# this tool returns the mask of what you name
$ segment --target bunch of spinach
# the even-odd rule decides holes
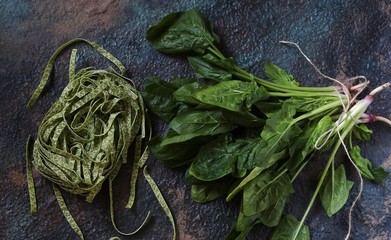
[[[388,174],[383,168],[373,168],[369,160],[361,156],[359,147],[354,145],[354,138],[360,141],[369,140],[371,132],[363,123],[381,119],[365,113],[368,107],[373,101],[373,95],[390,84],[384,84],[359,101],[352,101],[351,93],[360,92],[366,85],[361,83],[349,88],[345,86],[315,87],[302,87],[293,77],[277,66],[269,63],[265,65],[265,72],[270,81],[256,77],[237,66],[232,58],[225,57],[216,46],[220,39],[213,31],[212,25],[199,11],[192,9],[186,11],[172,13],[162,19],[159,23],[148,30],[147,38],[156,50],[168,54],[175,54],[186,57],[196,75],[195,79],[174,79],[168,82],[156,77],[151,77],[145,80],[142,95],[149,109],[168,124],[169,129],[164,137],[156,136],[148,143],[155,157],[170,167],[187,166],[186,182],[192,185],[191,196],[195,201],[204,203],[222,197],[228,201],[241,193],[241,206],[238,218],[226,239],[244,239],[254,225],[259,224],[275,228],[270,237],[272,239],[310,239],[309,227],[303,224],[315,200],[319,196],[326,213],[331,216],[341,209],[347,200],[354,182],[347,180],[344,165],[335,166],[335,156],[338,149],[342,146],[350,151],[350,157],[364,177],[379,184]],[[289,197],[294,191],[292,183],[310,160],[314,151],[330,151],[330,156],[324,168],[312,198],[300,222],[290,214],[284,214],[284,207]]]

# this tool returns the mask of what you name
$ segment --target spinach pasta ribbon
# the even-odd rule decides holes
[[[93,42],[78,38],[70,41],[61,46],[51,57],[45,69],[39,85],[26,106],[30,109],[40,96],[50,77],[55,61],[60,53],[72,44],[79,42],[84,42],[90,45],[118,68],[121,73],[117,73],[111,66],[108,70],[95,70],[91,68],[84,68],[77,72],[75,70],[76,48],[72,51],[69,67],[69,82],[58,99],[47,112],[39,128],[37,137],[35,141],[32,154],[34,159],[30,159],[31,152],[29,145],[32,141],[30,137],[27,148],[27,174],[30,198],[31,212],[36,212],[36,205],[34,185],[32,177],[31,164],[35,167],[38,172],[53,183],[53,188],[60,207],[74,231],[83,239],[83,235],[69,211],[61,195],[60,188],[74,194],[85,196],[87,202],[91,202],[101,189],[103,183],[108,179],[109,183],[111,217],[113,225],[118,232],[124,235],[131,235],[139,230],[127,234],[119,231],[115,224],[112,189],[112,184],[122,165],[127,162],[128,150],[131,144],[136,140],[135,155],[131,179],[131,187],[128,208],[132,207],[135,197],[135,191],[138,169],[143,167],[148,157],[147,149],[142,152],[142,142],[146,135],[146,113],[142,97],[131,80],[124,77],[125,68],[121,62],[108,52]],[[162,198],[161,194],[154,192],[160,202]],[[145,223],[150,213],[141,225]]]

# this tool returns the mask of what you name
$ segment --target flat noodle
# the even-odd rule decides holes
[[[55,193],[56,198],[62,212],[68,222],[72,228],[79,237],[80,239],[84,239],[84,237],[80,228],[77,224],[76,222],[69,211],[64,200],[60,191],[56,185],[54,184],[52,184],[54,193]]]
[[[35,189],[32,172],[31,156],[31,152],[30,148],[33,142],[33,140],[31,136],[29,136],[28,139],[26,146],[26,171],[28,187],[30,204],[30,211],[31,213],[35,213],[37,209],[37,206]]]
[[[147,158],[146,149],[141,155],[142,141],[145,136],[145,113],[143,100],[132,81],[122,76],[126,70],[123,64],[111,54],[95,43],[78,37],[61,46],[51,57],[45,69],[40,82],[27,105],[30,109],[38,99],[49,79],[56,59],[61,52],[69,46],[78,42],[84,42],[90,45],[111,62],[119,69],[120,73],[115,72],[111,67],[107,70],[94,70],[90,68],[85,68],[75,72],[76,50],[72,51],[69,67],[69,83],[65,88],[59,98],[47,112],[39,128],[33,151],[34,161],[30,160],[29,142],[26,150],[28,189],[29,189],[31,212],[36,212],[36,202],[34,184],[31,169],[31,162],[42,175],[53,182],[53,188],[62,212],[73,229],[82,240],[83,236],[78,225],[71,215],[61,194],[59,187],[71,193],[85,196],[87,202],[91,202],[99,192],[105,180],[109,178],[110,192],[110,206],[112,222],[116,230],[123,235],[130,235],[136,233],[145,223],[148,218],[149,214],[139,228],[131,233],[124,233],[118,230],[114,221],[114,210],[112,192],[112,182],[117,175],[120,168],[127,160],[128,148],[137,137],[136,156],[131,181],[131,203],[128,207],[133,206],[138,168],[145,163]]]
[[[173,238],[171,239],[175,240],[176,238],[176,227],[174,218],[171,212],[169,207],[166,202],[162,194],[157,185],[150,175],[147,170],[147,169],[146,165],[143,170],[144,175],[156,197],[169,219],[172,225],[173,231]]]

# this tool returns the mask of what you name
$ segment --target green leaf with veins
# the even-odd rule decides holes
[[[279,224],[286,200],[286,198],[281,198],[274,204],[268,208],[261,212],[250,216],[246,216],[243,212],[243,202],[242,202],[239,214],[235,226],[235,231],[238,236],[245,236],[248,234],[248,230],[252,228],[255,224],[261,223],[269,227],[273,227]]]
[[[223,110],[223,114],[231,123],[248,128],[258,128],[253,131],[259,131],[258,129],[264,125],[266,120],[257,116],[254,114],[250,112],[235,112],[227,110]]]
[[[231,80],[232,76],[231,71],[228,69],[233,68],[232,58],[227,58],[222,60],[215,58],[211,58],[214,56],[208,54],[201,57],[193,56],[189,56],[188,59],[190,65],[196,74],[197,78],[205,78],[210,80],[219,81],[217,82]]]
[[[295,87],[299,86],[299,84],[292,76],[287,73],[282,69],[275,65],[270,63],[266,63],[265,65],[265,69],[264,69],[266,74],[270,79],[272,81],[275,83],[285,86],[291,86]]]
[[[273,231],[270,239],[273,240],[310,240],[310,236],[309,227],[305,225],[302,227],[296,237],[295,236],[296,233],[299,226],[299,223],[295,217],[291,215],[287,214],[281,218],[280,222],[277,226]]]
[[[236,126],[229,122],[223,115],[221,111],[215,111],[187,110],[189,111],[184,111],[178,114],[172,120],[169,125],[173,130],[180,134],[195,134],[200,136],[203,135],[215,135],[233,130]]]
[[[327,115],[325,116],[319,120],[317,124],[314,123],[316,122],[311,122],[311,124],[316,126],[311,135],[309,139],[307,144],[310,148],[314,149],[316,147],[320,147],[324,142],[318,139],[335,125],[333,121],[329,115]],[[324,151],[328,149],[330,144],[325,143],[327,144],[323,148],[322,146],[322,151]],[[333,139],[329,139],[330,142],[334,142]],[[328,137],[324,138],[326,140],[327,138]]]
[[[195,82],[196,82],[196,79],[194,78],[173,78],[175,79],[171,79],[169,82],[173,89],[177,90],[178,89],[185,85]]]
[[[245,168],[252,171],[236,185],[234,187],[228,194],[226,201],[229,201],[237,194],[248,184],[265,170],[273,166],[278,160],[283,159],[286,155],[286,151],[284,150],[280,152],[274,154],[268,159],[264,159],[261,157],[265,154],[262,153],[266,151],[265,144],[264,140],[259,142],[261,143],[251,150],[255,152],[252,157],[246,159],[252,159],[252,161],[247,161],[245,166],[241,167],[240,166],[241,161],[238,162],[238,169]],[[262,158],[262,161],[258,160]]]
[[[165,164],[170,167],[176,167],[190,164],[198,153],[201,146],[214,139],[214,136],[202,136],[195,134],[190,133],[186,134],[178,135],[175,131],[171,130],[164,138],[156,137],[152,138],[148,143],[152,153],[155,157]]]
[[[186,53],[184,54],[192,53],[203,54],[208,47],[214,42],[219,42],[219,37],[213,33],[212,26],[202,13],[195,9],[191,9],[186,11],[172,13],[163,18],[159,23],[149,28],[147,32],[147,40],[151,42],[154,48],[164,53],[171,54]]]
[[[353,185],[353,182],[346,180],[345,167],[341,164],[335,171],[328,175],[323,186],[320,191],[320,198],[324,209],[329,217],[330,217],[340,210],[346,202],[349,196],[349,192]]]
[[[385,179],[386,178],[388,177],[389,173],[390,172],[388,172],[384,169],[380,167],[379,168],[375,168],[371,170],[371,172],[374,177],[373,182],[378,184],[382,183]]]
[[[210,182],[205,182],[202,184],[193,184],[191,188],[191,196],[193,200],[200,203],[204,203],[212,201],[223,196],[228,190],[233,181],[232,182],[232,178],[222,178],[218,180]]]
[[[360,171],[363,177],[376,183],[380,183],[384,181],[384,179],[388,176],[388,172],[386,171],[382,168],[381,167],[377,168],[372,168],[372,164],[368,159],[363,157],[361,154],[361,150],[359,146],[353,146],[355,147],[351,148],[349,152],[352,159]]]
[[[284,196],[279,199],[272,205],[263,211],[259,213],[259,217],[260,222],[266,226],[270,227],[274,227],[278,225],[280,221],[285,205],[287,197]]]
[[[249,234],[253,227],[256,223],[251,224],[251,225],[242,231],[238,231],[237,228],[237,223],[236,223],[231,227],[230,231],[226,237],[225,240],[245,240],[248,234]]]
[[[359,146],[354,146],[356,147],[351,148],[349,152],[350,155],[352,159],[360,171],[360,172],[364,178],[371,180],[375,179],[371,172],[372,166],[371,162],[366,158],[362,157],[361,152],[361,150]]]
[[[177,111],[178,105],[175,99],[172,94],[175,90],[170,83],[163,81],[156,77],[149,77],[144,82],[142,94],[144,100],[149,109],[158,116],[162,119],[166,121],[170,121],[175,115]]]
[[[208,53],[202,56],[202,59],[214,65],[214,66],[222,68],[228,71],[228,72],[232,72],[234,70],[235,66],[235,65],[234,61],[232,57],[226,58],[219,58],[212,54]]]
[[[207,145],[207,146],[202,147],[199,153],[194,160],[189,170],[190,174],[201,180],[210,181],[218,179],[226,175],[231,174],[240,177],[244,176],[247,170],[245,167],[246,162],[256,161],[253,159],[259,157],[258,152],[253,150],[255,149],[260,140],[259,138],[235,138],[230,134],[225,134]]]
[[[264,158],[267,159],[271,157],[275,153],[280,151],[289,146],[290,142],[295,140],[296,136],[298,136],[302,131],[296,122],[295,124],[293,117],[296,113],[294,105],[284,102],[280,111],[278,111],[270,115],[269,119],[266,120],[266,124],[261,132],[261,136],[263,140],[267,142],[267,150],[264,154]]]
[[[282,159],[283,159],[287,156],[287,152],[286,149],[282,149],[282,150],[278,152],[274,152],[271,156],[269,156],[270,152],[266,144],[263,140],[261,140],[252,146],[251,153],[252,157],[247,159],[249,160],[245,162],[243,162],[243,168],[249,169],[250,170],[256,168],[265,170],[271,167],[277,162]],[[239,164],[241,163],[240,161]]]
[[[288,173],[284,173],[277,175],[273,172],[269,172],[265,172],[259,175],[245,186],[243,192],[243,215],[250,216],[263,211],[267,209],[281,199],[286,198],[289,194],[295,192],[292,185]]]
[[[298,167],[307,157],[310,154],[316,149],[316,145],[321,146],[322,141],[317,142],[319,138],[333,126],[333,122],[330,116],[327,115],[318,121],[311,121],[305,129],[303,133],[298,136],[293,144],[289,148],[290,158],[288,162],[287,168],[292,170]],[[327,149],[322,148],[323,151]]]
[[[279,222],[270,239],[306,240],[310,239],[308,226],[301,227],[307,216],[308,212],[319,192],[322,203],[328,215],[333,215],[345,204],[353,183],[347,180],[345,171],[342,165],[334,171],[334,156],[339,146],[338,138],[334,136],[323,146],[322,150],[327,150],[332,144],[336,146],[329,160],[303,219],[300,223],[291,215],[281,216],[286,199],[293,190],[289,173],[295,172],[315,149],[317,141],[322,145],[321,136],[333,127],[332,116],[337,116],[342,112],[341,101],[347,101],[337,93],[333,87],[320,88],[300,88],[298,82],[285,71],[273,64],[265,64],[265,72],[272,82],[268,82],[252,75],[234,64],[233,58],[225,58],[215,45],[219,40],[208,21],[199,11],[192,9],[187,11],[170,14],[148,30],[147,38],[158,51],[170,54],[177,53],[188,56],[188,61],[198,77],[220,82],[212,86],[208,86],[194,82],[187,84],[172,84],[156,81],[152,87],[148,81],[144,97],[151,110],[170,123],[171,131],[165,138],[153,138],[150,143],[152,152],[161,160],[170,166],[177,166],[192,163],[185,178],[194,185],[192,189],[193,198],[201,202],[214,199],[226,190],[217,183],[232,175],[242,179],[233,188],[227,197],[228,201],[239,192],[243,190],[242,210],[237,223],[227,238],[232,239],[244,239],[255,224],[260,222],[268,226],[274,226]],[[373,169],[369,161],[361,156],[359,148],[354,147],[351,151],[352,157],[365,177],[377,183],[383,180],[389,174],[382,168]],[[369,140],[372,132],[364,125],[356,125],[350,133],[353,122],[340,133],[344,138],[354,136],[359,140]],[[258,131],[263,126],[260,136],[239,136],[241,131]],[[233,75],[248,82],[231,79]],[[259,84],[275,91],[269,93]],[[289,153],[291,160],[284,161]],[[327,175],[330,165],[333,172]],[[268,118],[264,123],[261,118]],[[235,131],[233,125],[238,125]]]
[[[243,202],[242,200],[241,206],[237,220],[236,225],[236,231],[240,232],[244,231],[255,224],[260,222],[258,218],[259,218],[260,214],[257,213],[250,216],[246,216],[243,212]]]
[[[207,87],[207,85],[198,82],[195,82],[191,83],[184,85],[175,91],[173,94],[176,100],[176,101],[192,105],[197,105],[201,103],[201,102],[194,98],[192,95],[194,92],[198,91]]]
[[[369,141],[371,138],[371,134],[374,132],[368,128],[365,124],[358,124],[354,126],[352,132],[355,137],[360,141]]]
[[[281,110],[282,106],[282,103],[280,102],[275,102],[269,101],[267,102],[261,101],[254,104],[254,106],[262,112],[265,116],[269,117],[273,115],[275,113]]]
[[[173,81],[169,82],[164,81],[157,77],[150,77],[144,80],[143,89],[141,94],[146,104],[150,110],[160,118],[167,122],[171,121],[178,111],[180,105],[172,94],[182,85],[187,84],[194,81],[194,79],[174,79]]]
[[[245,82],[237,80],[232,80],[230,81],[224,81],[195,93],[193,95],[196,99],[206,104],[207,104],[223,108],[231,111],[240,112],[248,112],[253,104],[261,100],[267,99],[269,96],[268,92],[262,87],[258,87],[255,82]]]
[[[282,101],[285,103],[290,105],[295,108],[296,112],[299,113],[304,113],[312,111],[332,102],[335,102],[336,98],[321,97],[323,98],[315,97],[292,97],[290,98]]]

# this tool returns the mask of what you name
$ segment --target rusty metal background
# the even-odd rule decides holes
[[[68,225],[59,208],[49,183],[35,172],[38,202],[38,212],[30,216],[25,171],[25,145],[28,134],[35,135],[43,116],[53,102],[57,99],[67,82],[66,71],[69,52],[61,56],[56,66],[55,77],[36,106],[30,111],[24,107],[38,83],[44,67],[52,53],[63,43],[75,37],[82,37],[96,42],[115,55],[127,66],[129,76],[141,87],[144,77],[155,75],[165,78],[193,76],[185,60],[165,56],[152,49],[145,38],[146,29],[168,13],[194,7],[204,12],[215,26],[215,30],[223,39],[221,47],[226,55],[233,55],[239,65],[253,73],[262,76],[263,62],[271,61],[285,68],[305,85],[320,86],[331,84],[328,80],[321,79],[298,52],[292,48],[278,44],[279,40],[296,41],[325,74],[342,78],[346,76],[364,75],[371,79],[372,88],[391,79],[391,2],[384,0],[311,1],[307,0],[284,1],[246,0],[161,1],[153,0],[104,0],[54,1],[0,0],[0,222],[0,239],[77,239]],[[92,204],[86,203],[83,198],[63,193],[72,213],[85,235],[86,239],[106,239],[115,236],[125,239],[171,239],[170,224],[143,178],[140,177],[136,209],[128,210],[123,207],[127,199],[130,165],[125,165],[117,179],[115,191],[117,221],[123,231],[134,229],[150,209],[153,216],[145,228],[134,237],[120,237],[110,223],[107,185]],[[224,239],[236,217],[239,202],[226,203],[222,200],[203,205],[190,201],[190,187],[184,184],[184,169],[169,169],[150,157],[148,163],[150,171],[170,205],[177,222],[179,239]],[[352,239],[373,239],[382,240],[391,239],[391,178],[381,185],[365,183],[362,197],[353,213],[353,228]],[[317,201],[307,220],[313,239],[342,239],[347,231],[348,209],[359,188],[356,183],[347,206],[332,218],[328,218]],[[376,165],[391,171],[391,128],[381,123],[374,123],[369,126],[375,131],[372,141],[361,145],[365,154]],[[306,169],[307,175],[301,176],[296,184],[297,192],[288,205],[288,210],[300,219],[315,186],[319,168],[326,156],[321,156]],[[371,112],[391,118],[391,91],[387,90],[377,96]],[[82,54],[77,61],[80,67],[92,66],[103,67],[108,65],[92,50],[81,44]],[[248,239],[265,239],[268,230],[257,226]],[[158,120],[152,119],[156,135],[165,128]],[[358,181],[354,168],[349,167],[348,178]]]

